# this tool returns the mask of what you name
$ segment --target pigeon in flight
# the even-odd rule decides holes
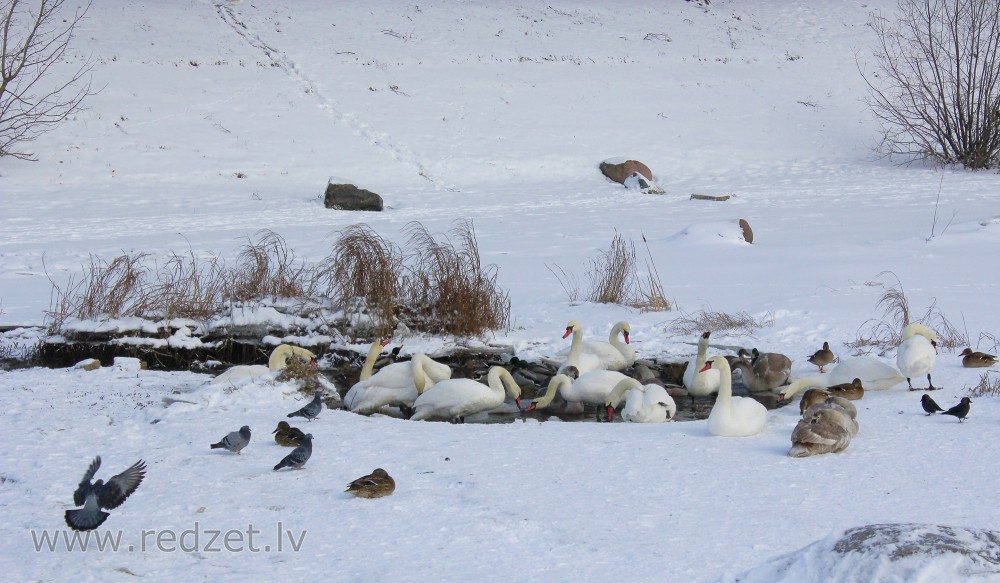
[[[300,409],[287,415],[288,418],[297,417],[303,417],[310,421],[317,418],[322,409],[321,395],[321,391],[316,391],[315,395],[312,401],[311,401]]]
[[[923,409],[927,414],[929,416],[937,412],[940,412],[944,410],[926,393],[921,396],[921,404]]]
[[[276,471],[285,467],[289,467],[295,469],[301,469],[311,456],[312,450],[312,434],[307,434],[303,436],[301,444],[279,462],[273,469]]]
[[[75,530],[88,531],[97,528],[109,517],[109,514],[101,509],[114,509],[121,505],[141,483],[145,475],[145,462],[141,460],[122,472],[114,476],[105,483],[103,480],[91,481],[101,465],[101,459],[99,455],[92,462],[74,494],[74,504],[84,507],[65,511],[65,520],[68,526]]]
[[[949,415],[957,417],[962,423],[970,411],[971,398],[967,397],[963,397],[959,404],[942,413],[944,415]]]
[[[251,430],[247,425],[240,427],[239,431],[234,431],[227,434],[222,440],[217,443],[211,444],[211,449],[224,448],[229,451],[239,455],[241,450],[247,446],[251,438]]]

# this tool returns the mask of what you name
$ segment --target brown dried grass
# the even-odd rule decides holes
[[[120,255],[109,262],[91,255],[89,264],[83,267],[84,272],[81,277],[72,276],[61,287],[51,280],[53,287],[50,308],[47,315],[50,322],[49,329],[55,331],[61,328],[67,318],[74,317],[81,319],[117,318],[125,316],[137,316],[148,312],[153,304],[149,286],[145,281],[148,273],[143,263],[149,254],[135,252]]]
[[[311,269],[298,259],[281,236],[271,231],[265,230],[258,233],[256,239],[249,239],[238,255],[236,266],[231,273],[231,280],[228,285],[228,296],[235,301],[251,301],[269,298],[273,300],[280,298],[305,298],[311,294],[311,284],[314,280],[314,275]]]
[[[990,378],[990,372],[996,373],[997,371],[990,370],[985,372],[981,375],[979,383],[968,390],[968,395],[973,398],[985,396],[1000,396],[1000,378]]]
[[[877,274],[876,279],[890,275],[896,282],[883,292],[876,305],[876,310],[881,310],[881,318],[869,318],[859,328],[854,341],[846,343],[855,355],[866,354],[876,350],[881,357],[900,344],[902,329],[911,323],[911,310],[908,298],[898,276],[889,270]],[[938,308],[936,300],[932,300],[922,317],[916,320],[934,330],[938,336],[938,347],[953,349],[966,346],[970,343],[966,334],[959,330],[951,322]],[[882,282],[873,281],[865,285],[885,287]]]
[[[200,259],[190,249],[187,254],[172,253],[156,271],[157,282],[151,291],[151,295],[155,299],[156,311],[166,319],[181,318],[207,319],[221,312],[228,293],[228,278],[224,264],[217,258]]]
[[[773,327],[774,321],[773,313],[769,312],[759,318],[755,318],[746,312],[731,313],[702,310],[693,314],[682,314],[670,324],[669,329],[674,334],[688,336],[700,334],[707,330],[723,332],[734,335],[753,335],[758,329]]]

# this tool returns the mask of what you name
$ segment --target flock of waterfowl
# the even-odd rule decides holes
[[[844,358],[822,377],[803,378],[790,383],[792,361],[786,355],[740,349],[736,356],[708,355],[710,332],[703,333],[682,377],[683,386],[673,393],[656,379],[644,383],[621,372],[636,364],[636,352],[629,342],[630,324],[621,321],[612,328],[608,341],[584,341],[581,323],[574,320],[567,324],[563,338],[573,336],[570,348],[557,356],[559,364],[544,393],[522,408],[521,389],[507,368],[492,365],[484,383],[468,378],[452,378],[452,368],[418,352],[410,360],[391,363],[375,372],[375,364],[388,342],[379,340],[371,344],[358,380],[343,396],[342,406],[356,413],[370,415],[394,406],[412,420],[440,419],[460,423],[468,416],[497,409],[510,397],[521,413],[550,408],[581,411],[588,405],[605,411],[609,422],[620,405],[624,422],[656,423],[673,421],[678,409],[673,397],[685,394],[692,399],[716,396],[706,423],[710,435],[745,438],[763,432],[768,420],[768,409],[752,395],[769,392],[782,404],[801,391],[800,420],[792,431],[790,457],[803,457],[845,450],[858,432],[857,410],[852,402],[863,398],[866,390],[884,390],[906,381],[910,390],[915,390],[912,380],[926,375],[929,390],[935,390],[931,374],[937,354],[938,338],[934,331],[918,323],[904,327],[894,368],[870,356]],[[75,530],[92,530],[109,517],[104,510],[118,507],[142,483],[146,465],[141,461],[107,481],[91,482],[100,465],[99,456],[91,463],[73,498],[79,509],[65,511],[66,523]],[[294,358],[315,366],[315,355],[306,349],[281,344],[272,352],[268,365],[234,366],[209,382],[214,385],[236,383],[284,370]],[[294,449],[274,466],[275,471],[285,468],[302,469],[312,454],[312,436],[282,420],[273,432],[276,444]],[[380,468],[347,484],[347,492],[364,499],[391,495],[396,486],[392,476]],[[250,426],[244,426],[209,446],[238,454],[251,442]],[[963,422],[970,412],[970,398],[945,411],[926,393],[920,400],[925,413],[952,415]],[[286,417],[313,420],[322,413],[324,390],[316,390],[312,400]],[[993,366],[997,357],[968,349],[961,353],[963,365],[970,368]],[[806,359],[821,370],[837,361],[826,341],[822,348]],[[735,396],[732,389],[733,373],[738,370],[751,396]],[[340,403],[339,394],[326,396]]]

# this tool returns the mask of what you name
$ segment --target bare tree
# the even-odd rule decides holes
[[[65,74],[60,69],[77,27],[90,7],[89,3],[75,11],[71,17],[63,16],[65,0],[42,0],[36,5],[26,7],[18,0],[7,0],[0,5],[0,157],[8,156],[33,161],[35,156],[24,147],[80,109],[84,99],[93,94],[89,75],[94,63],[88,59],[75,70]]]
[[[881,125],[882,135],[878,150],[886,156],[900,156],[908,160],[929,159],[948,164],[957,163],[972,169],[992,168],[1000,164],[1000,4],[995,0],[900,0],[894,20],[875,12],[869,23],[879,39],[874,51],[874,72],[862,73],[870,90],[868,104]]]

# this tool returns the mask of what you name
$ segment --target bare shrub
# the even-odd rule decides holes
[[[349,314],[366,313],[371,319],[376,334],[384,335],[390,333],[395,325],[395,308],[402,302],[401,291],[403,272],[403,256],[400,248],[382,237],[365,224],[356,224],[342,230],[333,249],[333,254],[321,263],[316,273],[318,287],[340,307]]]
[[[883,356],[890,350],[898,346],[902,342],[901,330],[911,323],[911,311],[908,299],[897,275],[890,271],[880,272],[876,277],[892,276],[897,282],[883,292],[875,307],[883,312],[881,318],[872,318],[866,321],[859,327],[855,340],[846,343],[855,355],[864,354],[877,350],[879,355]],[[968,345],[967,335],[958,330],[938,308],[934,299],[918,322],[934,330],[938,336],[938,345],[943,348],[954,348]],[[881,282],[876,281],[865,283],[871,286],[885,286]]]
[[[691,336],[707,331],[718,331],[736,335],[751,335],[761,328],[770,328],[774,323],[773,313],[769,312],[759,318],[755,318],[746,312],[729,313],[702,310],[693,314],[683,313],[670,324],[669,328],[671,332],[678,335]]]
[[[986,371],[981,375],[979,383],[970,389],[968,393],[970,397],[995,396],[1000,396],[1000,378],[990,378],[989,373],[998,371]]]
[[[600,252],[597,258],[591,259],[585,273],[589,285],[585,297],[581,290],[583,286],[575,274],[568,273],[559,266],[546,266],[559,282],[571,303],[583,297],[588,301],[602,303],[626,305],[646,311],[668,311],[673,308],[665,295],[664,290],[647,244],[646,275],[641,279],[637,272],[636,250],[634,242],[625,240],[620,234],[616,233],[608,249]],[[645,235],[642,242],[646,243]]]
[[[165,262],[156,271],[156,283],[151,293],[156,310],[161,316],[168,319],[181,317],[207,319],[221,312],[226,298],[229,294],[229,277],[224,265],[218,258],[213,257],[206,260],[199,259],[192,250],[185,254],[171,253]]]
[[[504,329],[509,325],[510,309],[509,294],[498,285],[496,265],[482,266],[475,231],[471,221],[461,219],[451,231],[451,239],[437,241],[421,223],[410,223],[407,227],[411,264],[406,274],[404,288],[408,292],[406,306],[413,311],[416,327],[427,331],[461,336],[478,334],[488,330]]]
[[[309,286],[313,278],[313,274],[305,264],[297,259],[281,236],[271,231],[265,230],[258,233],[257,238],[246,243],[239,254],[229,287],[230,298],[237,301],[250,301],[268,298],[303,298],[310,294]]]
[[[65,0],[41,0],[34,12],[24,8],[18,0],[10,0],[0,7],[0,117],[0,157],[8,156],[33,161],[35,156],[24,147],[69,117],[81,108],[85,98],[93,95],[89,78],[94,63],[88,59],[74,71],[60,78],[52,67],[67,61],[66,54],[77,28],[89,8],[89,2],[71,14],[64,8]]]
[[[943,163],[958,163],[972,169],[994,168],[1000,160],[1000,4],[995,0],[899,0],[895,20],[874,12],[869,23],[878,38],[874,53],[875,72],[862,75],[869,89],[868,105],[883,129],[878,151],[888,156],[900,156],[907,160],[928,159]]]

